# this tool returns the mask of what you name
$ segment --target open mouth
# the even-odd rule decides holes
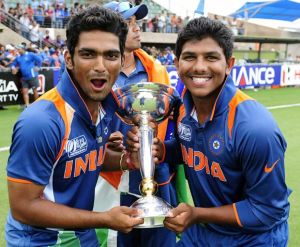
[[[108,80],[102,79],[92,79],[91,82],[95,88],[99,89],[103,88],[103,87],[107,81]]]

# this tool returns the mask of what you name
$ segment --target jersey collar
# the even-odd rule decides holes
[[[237,91],[237,89],[234,84],[232,79],[231,76],[227,76],[227,77],[219,94],[216,100],[208,121],[212,121],[215,117],[219,115],[228,108],[228,104]],[[197,121],[197,117],[195,117],[195,109],[190,92],[187,89],[185,93],[184,91],[183,100],[184,104],[186,113],[186,115],[190,115],[191,117]]]
[[[63,73],[59,83],[57,84],[57,88],[61,95],[71,106],[80,116],[80,117],[90,125],[94,125],[92,123],[92,118],[88,110],[88,108],[78,91],[67,69],[65,69]],[[99,114],[101,114],[101,120],[106,114],[106,112],[110,111],[114,112],[117,108],[117,104],[114,98],[110,92],[107,97],[103,101],[99,102]]]

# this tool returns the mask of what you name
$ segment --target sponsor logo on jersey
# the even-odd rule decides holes
[[[219,155],[223,152],[224,148],[224,141],[222,137],[220,135],[216,134],[212,136],[209,139],[209,150],[215,155]]]
[[[178,129],[178,133],[180,138],[186,141],[191,141],[192,132],[191,127],[180,122],[179,121]]]
[[[66,151],[68,155],[69,158],[73,157],[79,154],[86,152],[88,146],[86,137],[83,135],[82,135],[70,140],[68,140],[66,147]]]
[[[265,165],[264,171],[267,173],[268,173],[272,172],[275,167],[280,160],[281,159],[279,159],[275,161],[271,166]]]

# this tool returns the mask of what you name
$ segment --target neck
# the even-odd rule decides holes
[[[97,102],[87,101],[89,102],[85,101],[86,104],[89,112],[91,116],[93,124],[96,124],[97,118],[98,120],[99,108],[99,103]]]
[[[135,59],[134,57],[134,53],[132,52],[126,52],[125,50],[124,57],[124,63],[122,67],[122,71],[126,74],[130,74],[132,72],[136,65]]]
[[[192,96],[193,101],[197,115],[198,121],[202,124],[206,121],[211,114],[213,110],[213,108],[216,102],[220,90],[218,90],[203,98]]]
[[[70,73],[69,69],[68,72],[79,93],[87,108],[87,109],[91,116],[92,120],[93,123],[95,124],[97,120],[99,112],[99,101],[95,101],[88,98],[84,92],[82,90],[78,83],[74,78],[71,71]]]

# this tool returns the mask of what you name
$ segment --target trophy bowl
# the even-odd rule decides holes
[[[135,227],[136,228],[147,228],[162,227],[164,218],[168,215],[168,211],[173,207],[162,199],[154,195],[157,191],[158,186],[154,179],[155,165],[152,156],[152,151],[151,146],[153,142],[153,134],[154,130],[149,126],[149,118],[153,118],[158,123],[166,119],[171,113],[174,107],[180,100],[178,92],[173,88],[164,84],[149,82],[140,82],[142,83],[131,84],[118,88],[114,91],[119,107],[117,114],[128,124],[133,124],[133,120],[138,114],[140,117],[139,125],[140,137],[140,148],[139,152],[140,170],[142,178],[140,185],[140,191],[143,196],[130,206],[138,209],[142,212],[138,217],[144,218],[144,223]]]

